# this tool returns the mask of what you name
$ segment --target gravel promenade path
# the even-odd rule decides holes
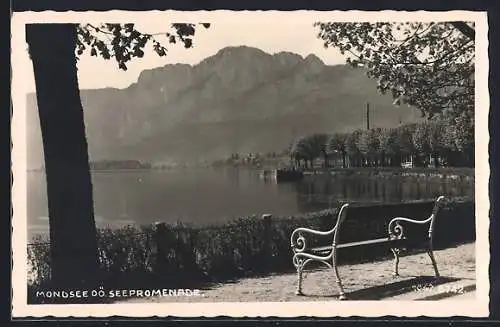
[[[436,284],[429,284],[433,279],[433,269],[428,255],[424,253],[405,256],[400,259],[399,271],[401,276],[396,278],[391,276],[393,260],[388,260],[368,263],[339,266],[339,271],[348,297],[353,300],[373,300],[382,299],[386,300],[417,299],[432,295],[439,291],[447,291],[451,293],[465,289],[465,295],[457,298],[469,298],[474,295],[475,275],[475,243],[460,245],[435,252],[435,256],[442,279]],[[247,278],[221,284],[213,285],[209,288],[201,290],[202,296],[164,297],[158,297],[127,299],[126,302],[219,302],[288,301],[314,301],[337,300],[338,290],[335,283],[334,274],[331,269],[325,268],[304,273],[303,290],[306,296],[296,296],[294,292],[296,287],[296,273],[291,273],[255,278]]]

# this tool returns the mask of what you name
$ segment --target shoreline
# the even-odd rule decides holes
[[[351,208],[377,208],[403,205],[415,205],[435,202],[435,198],[423,198],[421,199],[415,199],[400,201],[357,201],[340,199],[336,202],[332,202],[332,205],[326,208],[312,211],[298,212],[287,215],[272,215],[273,219],[281,220],[292,219],[295,217],[312,217],[334,211],[343,203],[349,202]],[[187,228],[218,228],[241,220],[252,219],[268,214],[262,214],[255,213],[253,214],[236,216],[218,221],[205,223],[201,222],[188,222],[174,221],[170,222],[165,220],[161,220],[157,222],[144,223],[140,223],[136,221],[124,220],[123,223],[119,220],[108,221],[107,223],[96,223],[98,229],[106,229],[117,230],[128,226],[138,228],[145,226],[153,226],[157,223],[164,223],[169,226],[183,226]],[[475,202],[475,198],[466,196],[455,196],[448,198],[454,203]],[[33,236],[28,243],[37,243],[32,241],[38,236],[48,236],[48,218],[47,221],[47,231],[40,233],[33,233]],[[28,235],[31,227],[33,227],[32,230],[40,230],[40,225],[28,226]]]
[[[315,174],[330,173],[354,173],[399,173],[403,174],[426,173],[442,173],[449,174],[456,173],[474,175],[475,169],[474,167],[440,167],[436,168],[432,167],[415,167],[411,168],[395,167],[350,167],[346,168],[338,167],[330,167],[328,168],[306,169],[297,169],[307,175]],[[196,169],[211,169],[215,170],[226,169],[235,169],[263,171],[264,170],[279,170],[284,168],[280,166],[269,166],[263,165],[259,166],[253,165],[240,165],[208,166],[200,165],[188,166],[178,165],[180,166],[166,167],[136,168],[121,168],[99,169],[90,169],[90,173],[98,173],[102,172],[106,173],[113,172],[160,172],[177,170]],[[27,169],[26,172],[45,173],[45,169]]]

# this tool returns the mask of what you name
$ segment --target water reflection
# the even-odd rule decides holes
[[[376,178],[349,177],[341,176],[319,175],[321,176],[311,176],[301,181],[294,184],[297,201],[300,211],[304,212],[323,209],[340,202],[375,203],[394,203],[415,200],[420,200],[433,199],[440,195],[445,195],[453,197],[468,197],[472,198],[474,195],[474,184],[471,182],[455,182],[443,179],[420,179],[408,177]]]
[[[380,202],[396,202],[419,199],[431,199],[441,194],[452,196],[474,196],[474,186],[472,182],[462,183],[440,180],[428,180],[403,177],[379,178],[367,178],[323,175],[307,176],[301,182],[278,184],[260,179],[257,171],[238,169],[222,169],[212,170],[206,169],[159,172],[93,173],[94,201],[96,221],[99,226],[119,227],[124,224],[146,224],[158,221],[172,222],[179,221],[190,223],[203,224],[218,222],[248,215],[270,213],[276,216],[292,215],[301,212],[307,212],[319,210],[334,206],[339,202],[352,201],[365,203]],[[47,207],[45,176],[40,173],[28,173],[28,226],[31,233],[41,233],[48,230]]]

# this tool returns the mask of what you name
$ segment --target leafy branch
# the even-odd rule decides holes
[[[164,36],[169,44],[175,44],[180,43],[186,48],[193,48],[193,38],[195,34],[197,24],[181,23],[175,23],[170,25],[171,31],[159,33],[143,33],[136,29],[135,24],[131,23],[121,24],[103,23],[98,25],[89,24],[77,25],[78,36],[76,48],[76,52],[78,56],[82,55],[86,50],[90,51],[90,56],[100,56],[106,60],[115,59],[120,69],[127,70],[127,63],[134,58],[142,58],[144,55],[144,49],[148,44],[152,44],[154,52],[161,57],[166,55],[168,51],[166,47],[154,37],[160,36]],[[199,23],[205,28],[210,28],[210,23]]]
[[[464,22],[403,22],[399,23],[381,22],[376,23],[358,22],[354,23],[336,22],[318,22],[313,25],[319,28],[318,36],[324,43],[324,47],[336,47],[343,55],[347,55],[346,62],[354,67],[364,67],[368,76],[377,80],[377,88],[383,94],[390,92],[395,100],[395,104],[405,103],[419,108],[424,116],[432,117],[436,114],[449,113],[455,116],[464,111],[470,111],[474,105],[474,40],[475,32],[472,24]],[[457,85],[436,93],[436,86],[446,83]]]

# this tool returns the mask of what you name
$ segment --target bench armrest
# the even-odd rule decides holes
[[[291,241],[291,246],[294,253],[300,253],[305,251],[307,247],[306,237],[305,239],[304,233],[308,233],[314,235],[321,236],[325,236],[332,235],[331,242],[335,243],[338,232],[339,227],[346,216],[346,212],[349,204],[345,203],[347,204],[342,205],[339,211],[337,216],[337,220],[334,226],[331,230],[325,231],[321,231],[302,227],[298,228],[293,231],[290,239]]]
[[[313,235],[324,236],[332,235],[335,232],[337,225],[330,230],[326,231],[322,231],[301,227],[296,229],[292,232],[291,239],[291,246],[294,252],[296,253],[305,251],[307,246],[307,242],[304,233],[308,233]]]
[[[417,224],[426,224],[430,222],[433,218],[433,216],[430,216],[430,217],[424,220],[420,220],[412,219],[404,217],[396,217],[392,219],[389,223],[388,228],[388,233],[391,238],[398,239],[404,237],[404,227],[399,223],[403,221],[405,222]]]
[[[421,220],[413,219],[405,217],[396,217],[391,220],[388,225],[388,229],[389,237],[397,239],[404,237],[404,229],[400,222],[405,222],[417,224],[429,224],[429,229],[428,231],[430,239],[432,237],[434,221],[437,215],[439,209],[441,208],[442,204],[446,202],[446,198],[444,196],[440,196],[436,199],[431,215],[427,219]]]

